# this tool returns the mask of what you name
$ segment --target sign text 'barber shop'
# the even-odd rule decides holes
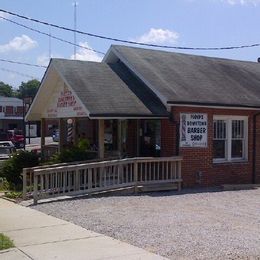
[[[207,118],[207,114],[197,113],[181,113],[180,116],[180,147],[207,147],[207,131],[208,125]]]

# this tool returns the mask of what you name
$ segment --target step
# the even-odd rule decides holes
[[[166,183],[164,184],[152,184],[148,185],[138,186],[138,190],[139,192],[143,192],[160,191],[177,190],[178,190],[178,185],[180,184],[176,183]]]
[[[224,184],[223,186],[222,184],[222,189],[225,191],[239,190],[243,190],[254,189],[260,188],[260,184]]]

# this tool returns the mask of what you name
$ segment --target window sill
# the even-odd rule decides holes
[[[248,163],[248,159],[234,159],[232,160],[213,160],[213,164],[226,164],[241,163]]]

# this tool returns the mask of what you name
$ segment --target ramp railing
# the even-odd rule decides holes
[[[74,165],[62,165],[44,168],[37,168],[30,172],[30,187],[24,187],[25,197],[29,194],[33,195],[34,203],[41,199],[49,198],[58,196],[69,195],[90,194],[92,193],[129,187],[133,187],[137,191],[138,186],[142,186],[151,184],[170,183],[176,183],[179,190],[182,179],[181,178],[181,165],[182,157],[149,158],[145,157],[146,158],[135,158],[106,161],[85,163]],[[27,183],[26,179],[29,175],[24,172],[24,186]]]

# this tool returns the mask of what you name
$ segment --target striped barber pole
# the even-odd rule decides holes
[[[181,141],[186,141],[186,116],[187,115],[183,114],[181,120],[182,118],[181,122],[182,120],[181,131]]]
[[[73,121],[72,119],[68,119],[67,122],[67,141],[68,143],[72,143],[73,141]]]

